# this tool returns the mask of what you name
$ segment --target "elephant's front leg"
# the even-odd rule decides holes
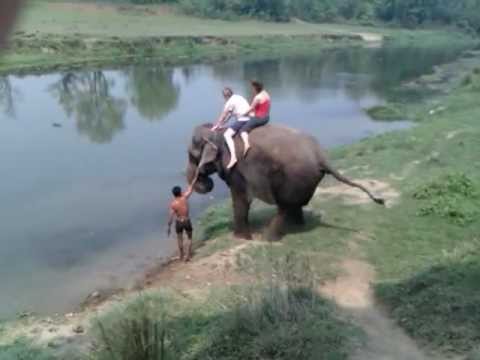
[[[248,220],[251,201],[246,191],[237,189],[231,187],[231,194],[233,203],[234,217],[234,234],[236,237],[251,240],[252,238],[249,225],[249,220]]]

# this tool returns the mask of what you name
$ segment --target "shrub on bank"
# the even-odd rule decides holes
[[[417,199],[421,204],[417,214],[420,216],[439,216],[458,225],[465,226],[476,220],[478,215],[478,207],[479,203],[478,198],[479,194],[475,183],[470,177],[463,173],[452,173],[441,177],[427,183],[417,188],[413,194],[413,198]]]
[[[391,121],[404,120],[406,117],[398,108],[392,105],[385,105],[383,106],[374,106],[366,110],[367,114],[374,120],[383,121]]]
[[[231,290],[227,300],[222,301],[214,311],[200,306],[174,314],[168,310],[159,298],[143,298],[132,303],[123,310],[97,322],[96,327],[96,337],[99,348],[94,354],[94,360],[153,360],[184,359],[194,360],[216,359],[233,360],[276,359],[316,359],[318,354],[322,354],[322,359],[347,359],[356,333],[350,324],[338,318],[333,306],[309,288],[272,286],[268,287]]]

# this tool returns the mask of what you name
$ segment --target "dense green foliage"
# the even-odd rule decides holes
[[[392,22],[412,27],[432,23],[436,23],[448,25],[455,25],[469,31],[480,32],[480,0],[461,0],[457,1],[443,0],[432,0],[428,1],[412,0],[294,0],[178,0],[183,10],[189,13],[203,16],[229,18],[236,16],[249,16],[278,21],[285,21],[295,17],[306,21],[321,22],[343,20],[352,20],[364,23],[370,23],[376,21]]]
[[[421,186],[414,192],[413,197],[421,202],[421,205],[418,212],[418,216],[428,216],[435,215],[459,225],[465,225],[473,222],[478,215],[477,208],[478,204],[477,200],[478,196],[474,181],[469,177],[463,173],[455,173],[445,175],[428,183]]]

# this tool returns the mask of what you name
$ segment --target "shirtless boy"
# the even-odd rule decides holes
[[[175,229],[176,227],[177,238],[180,260],[190,261],[192,254],[192,236],[193,230],[189,215],[189,210],[188,199],[193,192],[193,185],[190,185],[184,194],[179,186],[175,186],[172,190],[174,197],[170,205],[170,215],[168,223],[168,229],[167,233],[169,237],[171,233],[171,226],[174,219],[176,220]],[[185,231],[188,237],[186,256],[184,252],[183,235]]]

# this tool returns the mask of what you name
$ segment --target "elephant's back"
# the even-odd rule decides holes
[[[274,203],[293,203],[303,206],[310,200],[321,177],[319,169],[319,163],[322,152],[316,139],[300,131],[280,125],[267,125],[253,131],[250,137],[252,148],[248,156],[240,167],[248,179],[253,194],[267,202]],[[269,194],[264,194],[264,189],[270,189]]]
[[[274,124],[270,124],[260,127],[254,130],[250,135],[252,145],[262,150],[263,154],[269,154],[276,158],[279,154],[285,158],[293,158],[307,162],[311,161],[316,162],[318,161],[317,155],[322,152],[320,145],[314,137],[301,131],[286,126]]]

